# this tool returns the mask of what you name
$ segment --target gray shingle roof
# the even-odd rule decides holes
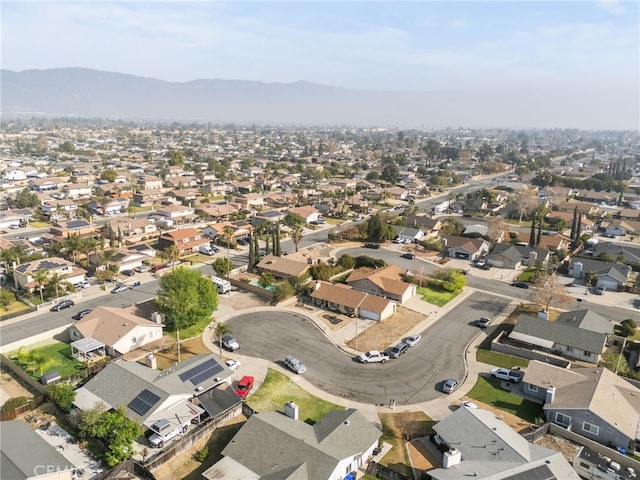
[[[603,349],[606,338],[605,334],[582,329],[578,328],[577,324],[552,322],[537,318],[525,315],[520,315],[518,322],[515,326],[511,335],[516,334],[521,334],[532,337],[538,338],[562,345],[590,352],[600,353]]]

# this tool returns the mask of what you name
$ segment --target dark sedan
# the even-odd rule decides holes
[[[512,283],[512,286],[519,288],[528,289],[529,287],[527,283],[523,282],[516,282]]]
[[[73,301],[71,300],[65,300],[61,302],[53,306],[50,310],[50,311],[54,312],[58,312],[64,309],[70,308],[74,306],[75,305]]]

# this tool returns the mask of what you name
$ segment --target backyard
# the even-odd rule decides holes
[[[60,342],[55,342],[48,344],[33,348],[29,350],[23,349],[10,353],[9,357],[20,366],[35,379],[39,380],[42,375],[48,372],[58,371],[63,378],[85,368],[83,364],[71,356],[71,349],[70,345]]]

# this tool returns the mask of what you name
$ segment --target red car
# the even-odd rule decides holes
[[[167,266],[163,264],[159,264],[161,265],[157,265],[151,268],[151,272],[155,273],[160,270],[166,268],[167,268]]]
[[[254,382],[254,376],[243,376],[238,383],[236,387],[235,391],[242,399],[246,398],[253,386]]]

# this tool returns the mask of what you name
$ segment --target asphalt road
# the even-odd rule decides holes
[[[289,353],[300,359],[306,366],[305,378],[322,390],[335,395],[361,402],[387,404],[390,399],[395,399],[398,405],[414,404],[427,401],[441,396],[440,387],[447,378],[461,378],[464,374],[463,353],[466,346],[480,330],[472,322],[481,316],[494,316],[508,303],[509,299],[477,292],[430,327],[423,335],[422,341],[397,360],[391,360],[384,364],[362,364],[339,349],[320,332],[311,321],[301,315],[278,311],[239,315],[228,322],[234,336],[238,341],[243,355],[254,356],[277,362],[284,367],[283,360]]]

